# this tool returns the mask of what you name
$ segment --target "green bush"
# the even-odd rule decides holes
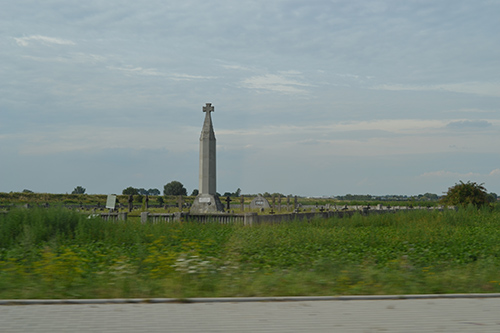
[[[441,200],[442,203],[448,205],[461,206],[465,206],[472,205],[476,207],[480,207],[489,204],[488,195],[485,188],[482,185],[484,184],[477,184],[477,183],[468,181],[467,183],[460,182],[449,188],[447,193]]]

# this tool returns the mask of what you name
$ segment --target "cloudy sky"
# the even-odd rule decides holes
[[[202,108],[208,101],[216,107],[212,116],[217,139],[217,161],[218,193],[232,192],[241,187],[243,193],[274,192],[310,196],[354,194],[441,194],[460,180],[483,183],[488,191],[500,194],[500,0],[252,0],[143,0],[77,0],[0,0],[0,192],[31,190],[37,192],[66,193],[81,185],[90,193],[119,193],[128,186],[159,189],[172,180],[183,182],[189,193],[198,186],[199,138],[204,115]]]

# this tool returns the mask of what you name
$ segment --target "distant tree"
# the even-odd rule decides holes
[[[497,194],[492,192],[487,195],[487,198],[488,202],[492,203],[496,202],[498,198]]]
[[[438,200],[438,195],[436,194],[429,193],[425,193],[423,196],[423,197],[428,199],[431,200]]]
[[[480,184],[473,182],[468,181],[467,183],[460,181],[460,182],[449,188],[447,193],[441,200],[442,203],[447,205],[464,206],[473,205],[479,207],[488,204],[488,196],[485,188]]]
[[[191,194],[191,196],[197,196],[199,194],[199,190],[198,189],[194,189]]]
[[[81,186],[77,186],[72,192],[72,194],[85,194],[86,189]]]
[[[239,188],[234,192],[234,196],[237,197],[239,197],[241,194],[241,189]]]
[[[184,187],[183,184],[178,181],[172,181],[164,186],[164,195],[182,195],[187,196],[187,191]]]
[[[33,191],[26,189],[25,189],[21,192],[24,193],[33,193]]]
[[[137,188],[132,187],[128,187],[122,191],[122,194],[125,195],[138,195],[139,193]]]
[[[157,199],[157,201],[159,205],[163,205],[164,204],[164,200],[162,196],[159,196]]]
[[[138,194],[143,195],[148,195],[149,193],[146,189],[142,188],[139,188],[138,190]]]
[[[159,196],[161,194],[160,190],[159,190],[155,188],[153,190],[152,188],[148,190],[148,195]]]

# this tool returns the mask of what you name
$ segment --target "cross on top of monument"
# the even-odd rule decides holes
[[[203,107],[203,112],[209,112],[207,113],[214,112],[214,108],[211,103],[206,103],[206,106]]]

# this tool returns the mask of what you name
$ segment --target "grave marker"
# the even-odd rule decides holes
[[[111,210],[115,210],[116,208],[116,195],[112,194],[110,195],[108,195],[106,203],[106,208]]]

